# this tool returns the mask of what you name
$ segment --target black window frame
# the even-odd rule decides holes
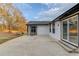
[[[51,23],[49,26],[49,32],[51,32]]]

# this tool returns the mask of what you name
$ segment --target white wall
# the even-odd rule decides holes
[[[60,28],[60,23],[61,25],[60,21],[56,21],[58,22],[55,22],[55,33],[54,33],[51,31],[50,33],[49,35],[53,38],[58,39],[56,40],[60,40],[61,39]],[[51,29],[52,31],[52,26],[51,24]]]
[[[49,25],[37,25],[37,35],[49,35]]]
[[[31,30],[29,25],[28,28],[28,35],[30,35],[30,30]]]

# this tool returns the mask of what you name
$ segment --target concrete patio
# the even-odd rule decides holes
[[[0,44],[0,56],[58,56],[62,55],[60,56],[67,55],[69,56],[70,55],[79,55],[78,53],[69,53],[63,49],[60,45],[57,44],[55,40],[48,36],[29,36],[25,35],[20,37],[19,37],[15,39],[8,41],[2,44]]]

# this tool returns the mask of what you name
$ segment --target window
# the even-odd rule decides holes
[[[52,32],[55,33],[55,23],[53,23],[52,26]]]
[[[63,39],[66,39],[67,41],[67,37],[68,33],[67,29],[68,23],[67,25],[67,20],[65,21],[63,21]]]
[[[51,24],[48,26],[50,26],[49,29],[51,33]]]
[[[35,32],[35,28],[37,27],[33,26],[32,27],[31,32]]]
[[[37,34],[36,30],[36,26],[31,26],[31,35],[36,35]]]

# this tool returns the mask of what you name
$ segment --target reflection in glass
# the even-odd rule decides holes
[[[74,16],[64,21],[63,22],[63,39],[65,39],[73,43],[78,45],[78,31],[77,33],[78,29],[77,31],[78,24],[77,26],[78,22],[78,16]]]
[[[69,41],[73,43],[78,44],[77,33],[77,17],[73,18],[72,17],[69,21]]]

